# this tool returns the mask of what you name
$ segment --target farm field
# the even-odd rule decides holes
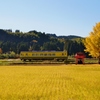
[[[55,65],[51,65],[47,64],[49,65],[18,65],[0,66],[0,100],[100,100],[100,65],[96,64],[77,65],[71,64],[67,65],[61,64]]]

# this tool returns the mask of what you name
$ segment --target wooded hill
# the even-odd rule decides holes
[[[67,50],[69,55],[72,55],[76,53],[77,52],[84,52],[84,48],[85,48],[82,41],[83,41],[84,38],[77,36],[56,36],[56,34],[47,34],[43,32],[42,34],[42,32],[38,32],[34,30],[35,31],[31,31],[24,33],[19,31],[13,32],[11,32],[6,30],[0,29],[0,48],[2,49],[3,53],[9,52],[12,51],[16,53],[17,54],[19,54],[21,50],[22,51],[31,51],[33,50],[38,51],[42,50],[42,51],[46,50],[44,51],[51,51],[53,50],[58,51]]]

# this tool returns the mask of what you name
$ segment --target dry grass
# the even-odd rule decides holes
[[[0,66],[0,100],[100,100],[100,66],[98,65],[53,65],[55,66],[49,65],[47,66],[45,65],[40,66],[42,65],[35,66],[37,65],[29,66],[19,66],[15,65],[17,66]]]

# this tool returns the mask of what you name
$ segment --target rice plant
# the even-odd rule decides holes
[[[35,66],[37,65],[25,66],[19,66],[15,65],[17,66],[0,66],[0,100],[100,100],[100,66],[98,65],[53,65],[55,66],[51,65],[45,66],[47,65],[43,65]]]

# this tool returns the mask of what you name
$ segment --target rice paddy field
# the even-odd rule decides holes
[[[100,100],[100,65],[96,64],[76,65],[75,64],[71,65],[72,64],[67,65],[61,64],[49,65],[43,65],[39,64],[41,65],[13,65],[5,66],[7,65],[1,66],[0,67],[0,100]]]

